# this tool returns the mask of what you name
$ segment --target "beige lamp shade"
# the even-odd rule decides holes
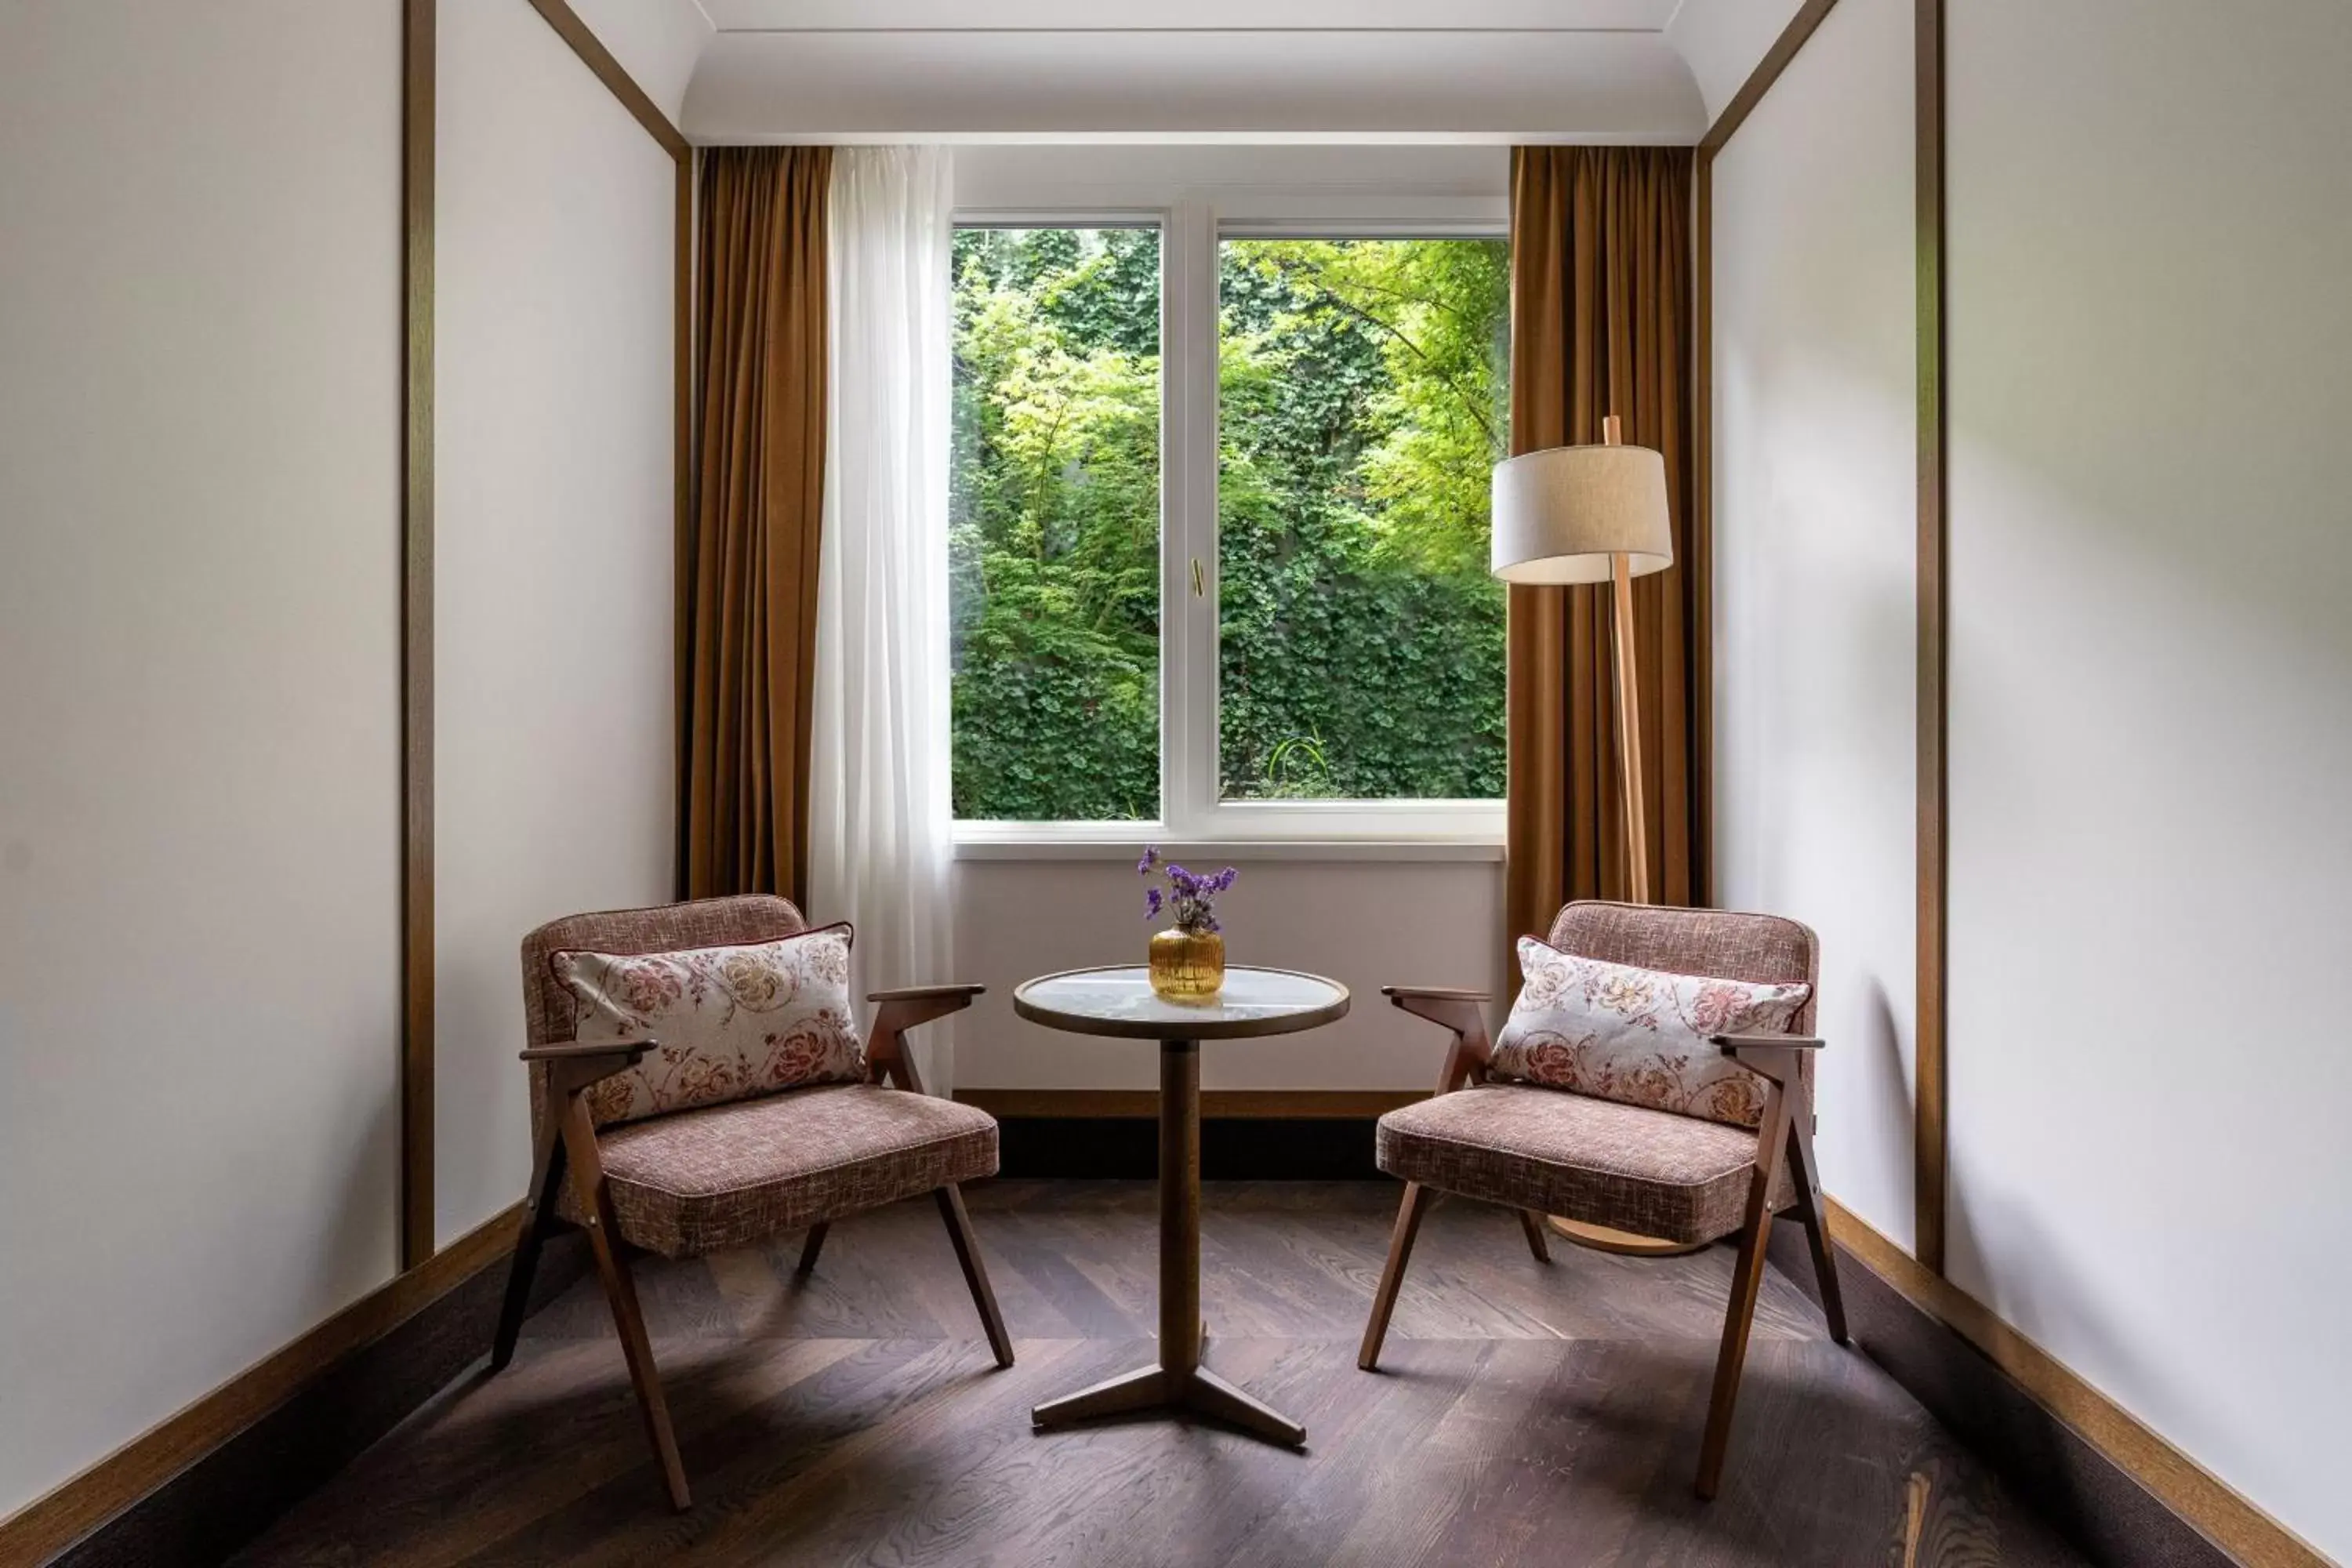
[[[1492,483],[1491,568],[1493,575],[1509,582],[1536,584],[1587,584],[1610,581],[1612,554],[1627,554],[1632,576],[1662,571],[1674,563],[1664,458],[1657,450],[1630,445],[1549,447],[1510,458],[1495,468]]]

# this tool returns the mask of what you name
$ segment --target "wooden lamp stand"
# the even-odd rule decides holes
[[[1619,739],[1622,814],[1626,836],[1628,899],[1634,903],[1651,902],[1637,691],[1631,556],[1622,551],[1610,556],[1612,594],[1612,638],[1616,727]],[[1620,417],[1612,414],[1603,417],[1603,446],[1614,447],[1622,444]]]
[[[1613,667],[1613,690],[1626,850],[1627,898],[1637,904],[1651,902],[1638,707],[1631,562],[1626,552],[1611,555],[1612,612],[1611,637]],[[1685,1244],[1553,1215],[1548,1224],[1560,1237],[1579,1246],[1623,1256],[1652,1257],[1675,1256],[1699,1250],[1706,1244]],[[1620,417],[1612,414],[1603,419],[1603,445],[1613,447],[1622,443]]]

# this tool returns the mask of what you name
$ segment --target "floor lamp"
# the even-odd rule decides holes
[[[1674,560],[1664,458],[1654,449],[1622,445],[1616,415],[1603,419],[1604,444],[1546,448],[1509,458],[1493,471],[1490,569],[1507,583],[1538,585],[1612,584],[1612,642],[1630,898],[1638,903],[1650,900],[1633,627],[1632,578],[1668,568]]]
[[[1612,414],[1603,420],[1603,444],[1541,449],[1509,458],[1493,472],[1490,569],[1507,583],[1533,584],[1612,584],[1612,647],[1629,898],[1637,903],[1651,900],[1642,774],[1631,579],[1664,569],[1674,561],[1664,458],[1657,450],[1621,444],[1619,418]],[[1694,1250],[1691,1247],[1553,1216],[1551,1226],[1568,1238],[1600,1249],[1649,1257]]]

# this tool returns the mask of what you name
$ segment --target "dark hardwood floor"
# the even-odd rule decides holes
[[[1551,1266],[1534,1263],[1510,1213],[1449,1199],[1425,1223],[1378,1374],[1358,1372],[1354,1358],[1398,1194],[1392,1184],[1209,1184],[1205,1203],[1202,1290],[1213,1367],[1307,1424],[1303,1454],[1213,1426],[1150,1420],[1034,1435],[1029,1406],[1150,1360],[1157,1251],[1150,1184],[1001,1181],[970,1188],[970,1205],[1020,1360],[996,1371],[932,1203],[921,1199],[835,1226],[814,1278],[793,1279],[798,1237],[689,1264],[641,1261],[638,1277],[697,1505],[677,1516],[664,1503],[601,1295],[585,1280],[532,1319],[510,1369],[461,1378],[247,1551],[244,1563],[427,1566],[541,1563],[1160,1565],[1469,1564],[2061,1564],[2079,1562],[1860,1352],[1830,1344],[1814,1309],[1777,1274],[1767,1277],[1723,1495],[1701,1505],[1689,1490],[1732,1254],[1634,1263],[1556,1243]]]

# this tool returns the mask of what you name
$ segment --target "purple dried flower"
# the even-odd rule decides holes
[[[1222,930],[1213,914],[1213,899],[1234,885],[1238,873],[1232,866],[1212,874],[1196,874],[1179,865],[1164,860],[1156,846],[1147,847],[1137,868],[1139,875],[1149,876],[1157,870],[1166,882],[1165,891],[1157,887],[1147,889],[1147,918],[1157,919],[1165,911],[1171,913],[1177,929],[1194,933],[1216,932]]]

